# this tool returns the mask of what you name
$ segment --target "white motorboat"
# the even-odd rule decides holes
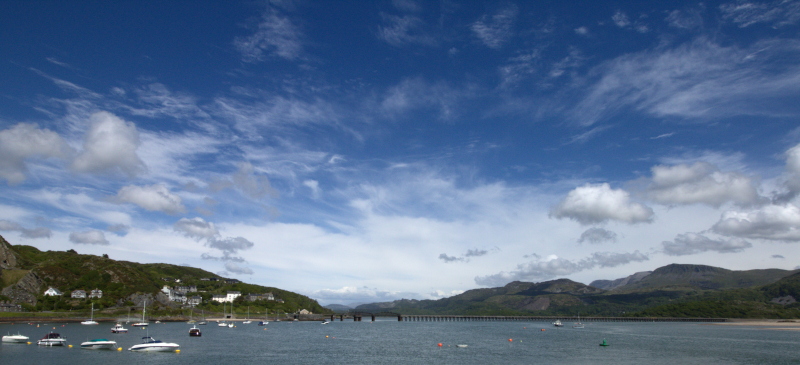
[[[202,335],[200,329],[196,327],[196,325],[192,327],[189,332],[189,336],[195,337],[199,337]]]
[[[584,324],[580,322],[580,317],[578,314],[578,322],[575,322],[572,327],[577,329],[581,329],[585,328]]]
[[[129,331],[123,327],[120,323],[118,323],[113,327],[111,328],[111,332],[114,333],[126,333]]]
[[[563,327],[563,325],[561,321],[559,320],[557,320],[552,323],[555,327]]]
[[[229,323],[228,326],[229,328],[233,328],[234,327],[234,323]]]
[[[47,346],[63,346],[66,342],[66,338],[62,338],[59,334],[51,331],[42,338],[37,342],[38,345]]]
[[[156,340],[149,336],[147,336],[142,338],[143,342],[141,344],[135,345],[129,348],[128,351],[147,352],[173,352],[181,347],[175,343],[167,343],[157,340]]]
[[[133,324],[134,327],[146,327],[150,324],[145,320],[146,306],[146,298],[143,303],[143,308],[142,321]]]
[[[105,339],[94,339],[89,341],[81,343],[81,349],[114,349],[117,345],[116,341],[113,341]]]
[[[98,325],[99,323],[93,320],[93,304],[92,302],[91,311],[91,315],[90,320],[82,321],[81,324],[84,325]]]
[[[221,322],[217,324],[219,325],[217,326],[222,327],[227,327],[227,323],[225,322]]]
[[[2,342],[7,343],[27,343],[30,337],[22,335],[18,333],[19,334],[13,335],[9,334],[5,336],[2,337]]]
[[[457,344],[456,346],[459,348],[465,348],[469,346],[466,344]]]

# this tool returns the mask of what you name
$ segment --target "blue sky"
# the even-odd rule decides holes
[[[800,2],[422,2],[399,0],[355,3],[300,1],[249,2],[3,2],[0,6],[1,49],[0,88],[0,232],[8,241],[49,250],[75,250],[124,260],[189,265],[250,282],[297,291],[329,304],[447,297],[477,287],[501,286],[513,280],[540,281],[563,277],[582,282],[621,277],[672,263],[707,264],[731,269],[796,268],[800,239]]]

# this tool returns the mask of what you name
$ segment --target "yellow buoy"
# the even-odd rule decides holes
[[[328,334],[327,336],[326,334],[326,338],[329,338]]]
[[[180,349],[176,349],[176,353],[180,353]]]
[[[28,345],[32,344],[30,343],[32,342],[27,342]]]
[[[72,348],[74,346],[72,345],[68,345],[69,348]]]
[[[117,351],[121,351],[122,349],[120,346],[117,350]]]

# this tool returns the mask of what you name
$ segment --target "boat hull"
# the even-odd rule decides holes
[[[135,352],[173,352],[181,347],[177,344],[165,343],[161,343],[159,344],[141,344],[132,346],[129,350]]]
[[[90,342],[85,342],[81,344],[81,349],[94,349],[92,350],[112,349],[116,348],[117,345],[115,341],[88,341]]]
[[[3,336],[2,338],[2,342],[5,343],[26,343],[29,341],[29,337],[25,336],[17,335],[11,335],[7,336]]]
[[[44,340],[39,340],[36,345],[45,346],[64,346],[66,341],[65,339],[48,339]]]

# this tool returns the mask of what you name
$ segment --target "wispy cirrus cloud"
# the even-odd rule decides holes
[[[485,46],[495,49],[499,49],[510,39],[513,34],[513,26],[518,13],[518,7],[513,4],[499,10],[492,16],[484,15],[470,26],[473,33]]]
[[[44,227],[38,227],[30,229],[24,227],[18,223],[6,220],[0,220],[0,231],[12,231],[19,232],[21,237],[30,239],[43,238],[50,238],[53,232],[49,229]]]
[[[234,40],[234,46],[241,53],[243,61],[252,63],[262,61],[271,55],[274,55],[290,61],[295,60],[301,57],[303,53],[303,41],[304,36],[302,30],[288,17],[280,14],[274,10],[269,10],[264,13],[253,34],[243,37],[239,37]]]
[[[385,13],[381,13],[382,24],[378,29],[378,38],[395,47],[401,47],[410,44],[416,44],[428,46],[435,46],[437,43],[436,39],[426,30],[425,24],[421,18],[413,15],[408,15],[398,16]]]
[[[800,114],[796,104],[781,101],[784,94],[800,92],[800,66],[778,62],[778,67],[763,67],[768,64],[777,65],[772,61],[797,57],[800,53],[800,49],[794,41],[762,41],[745,48],[733,46],[722,46],[706,38],[699,38],[690,43],[667,49],[662,48],[621,56],[594,68],[589,74],[596,77],[578,103],[572,115],[576,122],[585,125],[590,125],[619,112],[633,110],[659,117],[681,117],[702,120],[737,115],[787,116]]]
[[[723,19],[731,21],[741,28],[745,28],[755,24],[762,23],[771,24],[776,27],[786,26],[797,23],[800,19],[800,4],[796,1],[785,1],[780,0],[771,2],[760,2],[738,1],[734,3],[723,4],[719,6]]]

